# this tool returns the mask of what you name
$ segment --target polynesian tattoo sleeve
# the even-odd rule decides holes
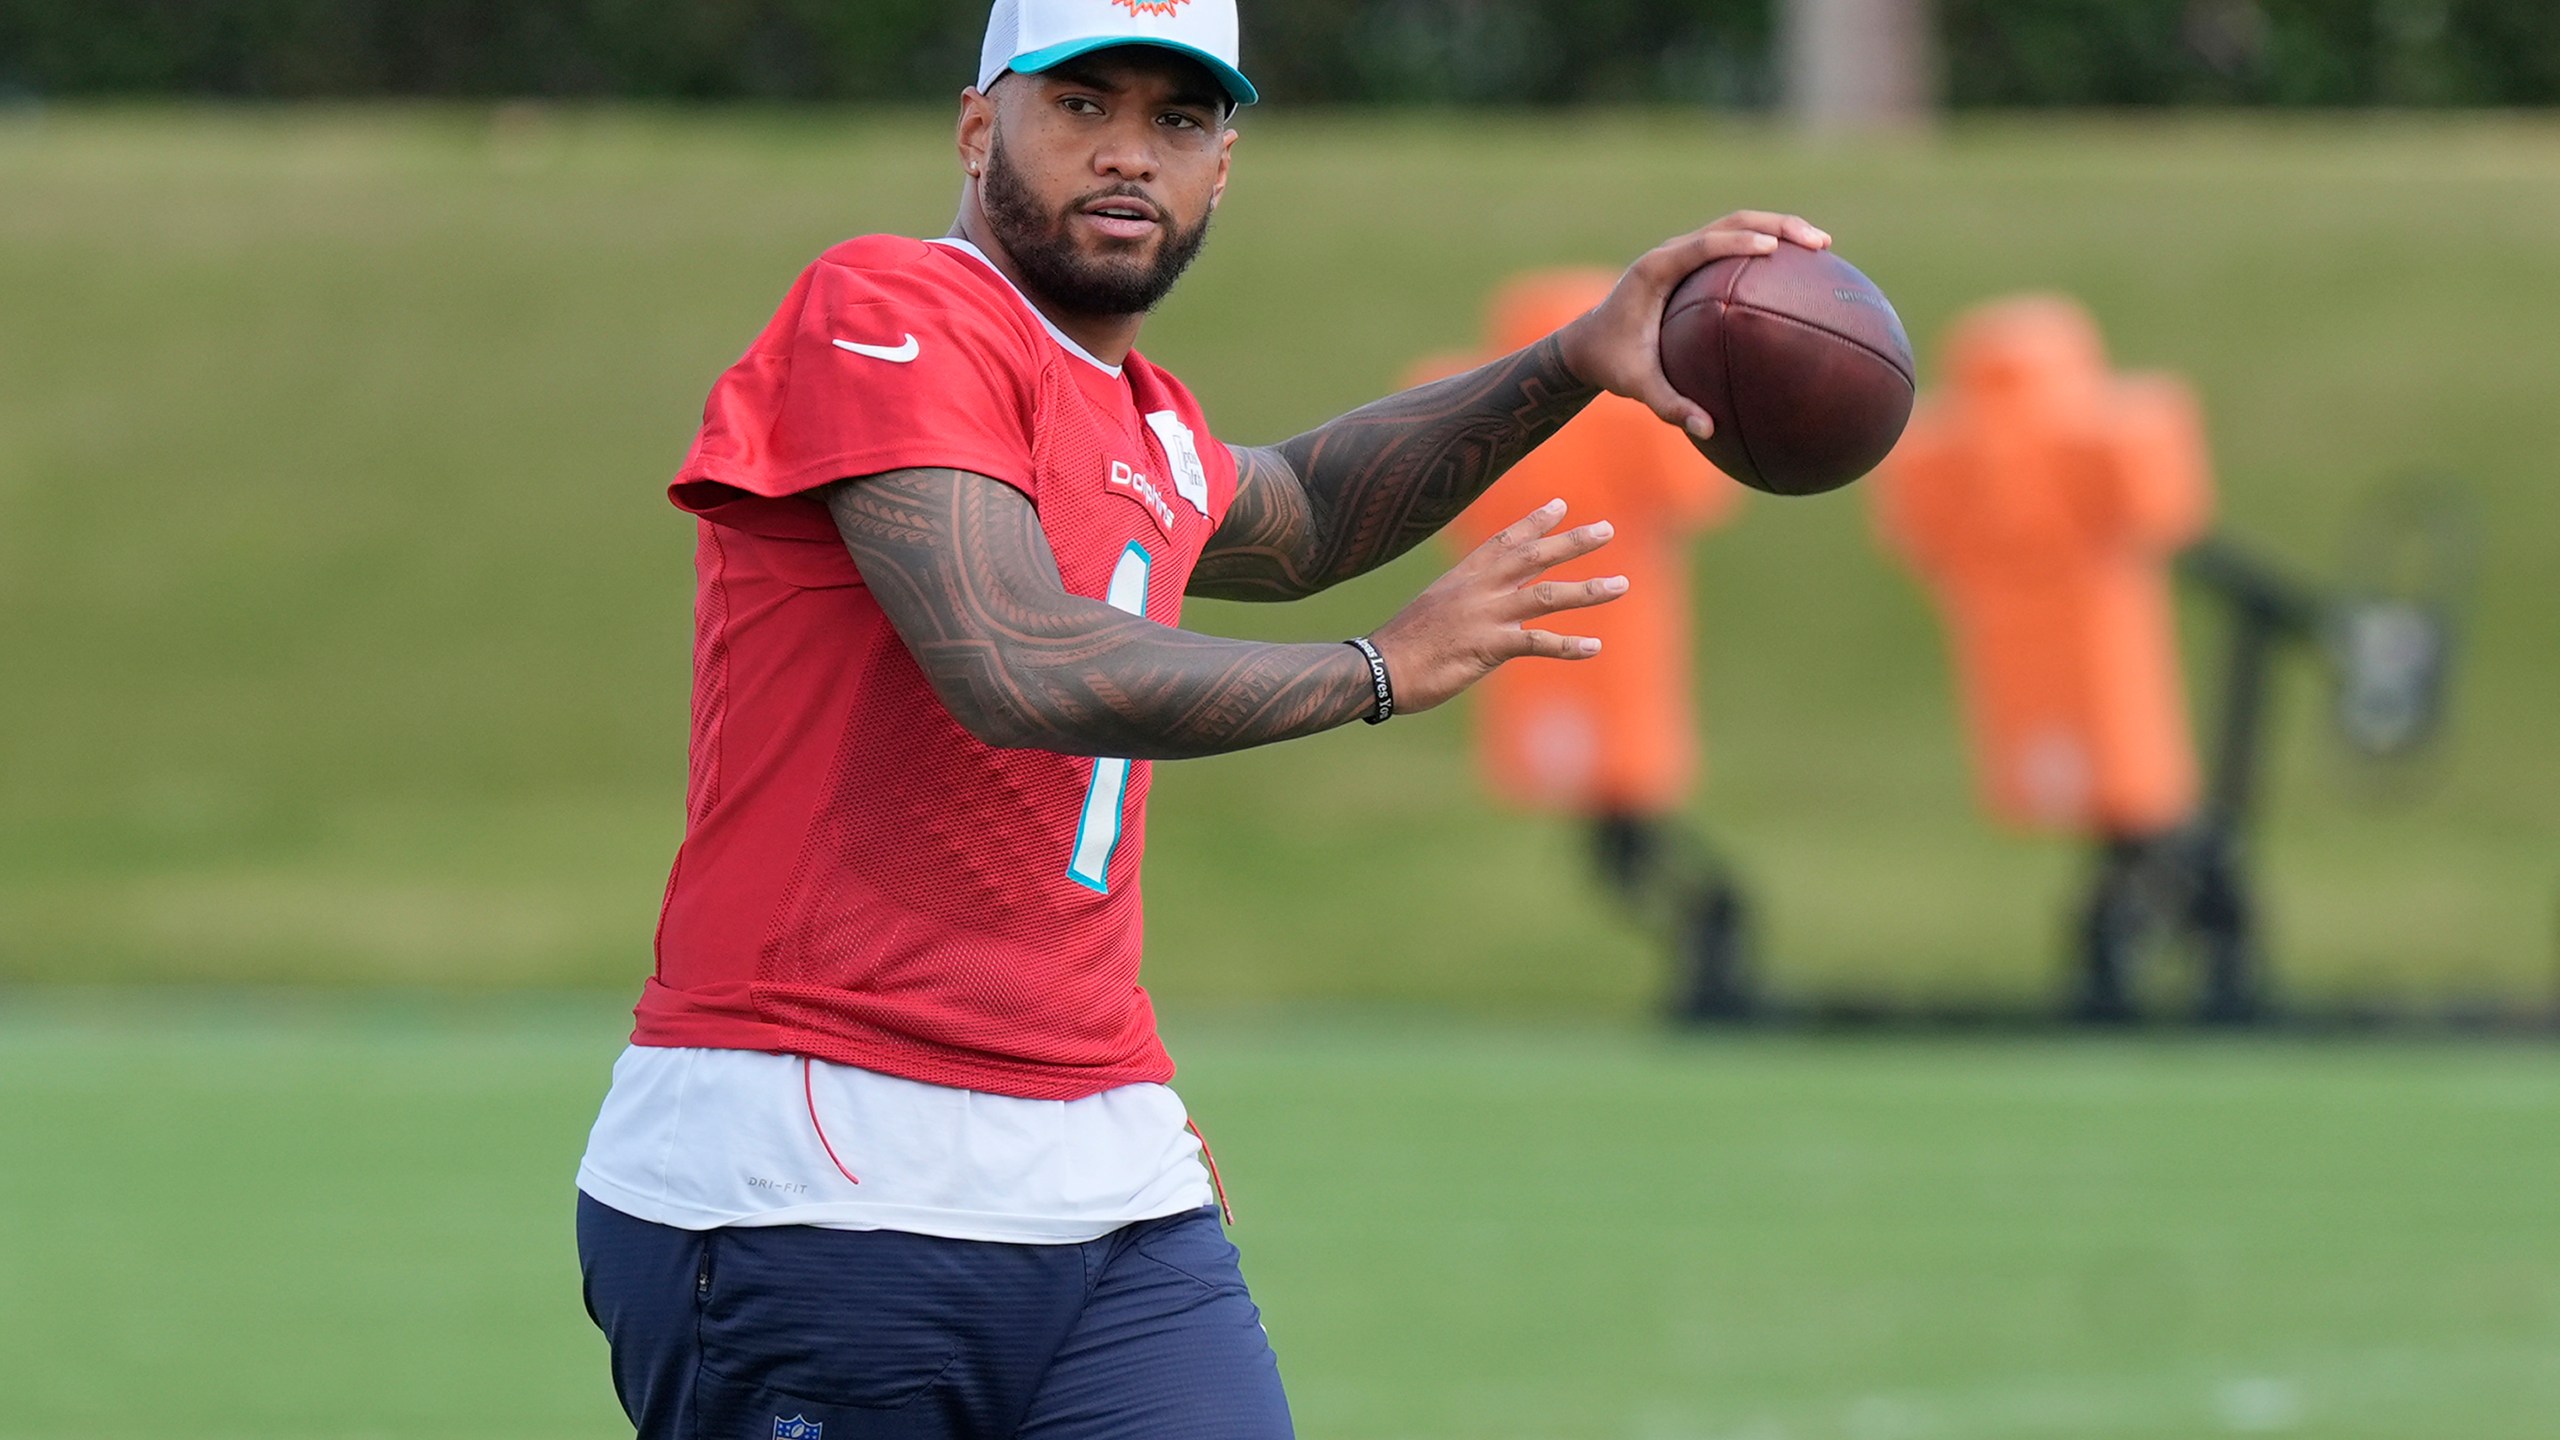
[[[1375,702],[1369,668],[1359,652],[1343,644],[1269,644],[1217,638],[1169,627],[1065,591],[1050,545],[1028,498],[1000,481],[956,469],[911,469],[840,483],[827,493],[829,508],[862,576],[941,699],[965,729],[990,744],[1139,759],[1173,759],[1228,752],[1328,730],[1369,714]]]
[[[1192,574],[1188,594],[1235,600],[1274,601],[1302,598],[1390,561],[1443,528],[1505,471],[1581,411],[1598,392],[1567,369],[1560,341],[1553,337],[1461,375],[1387,397],[1271,448],[1232,447],[1240,470],[1237,497]]]

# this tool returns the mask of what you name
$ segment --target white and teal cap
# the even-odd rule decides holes
[[[1239,28],[1234,0],[995,0],[982,52],[978,88],[984,92],[1005,72],[1038,73],[1086,53],[1117,46],[1150,45],[1186,54],[1212,70],[1237,106],[1256,102],[1258,92],[1239,70]]]

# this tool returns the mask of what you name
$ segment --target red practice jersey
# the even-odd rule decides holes
[[[987,747],[966,733],[940,702],[851,561],[816,490],[835,481],[911,467],[963,468],[1017,488],[1033,502],[1067,589],[1173,626],[1195,561],[1234,496],[1235,468],[1184,386],[1134,353],[1115,371],[1055,332],[994,267],[965,245],[875,235],[839,244],[808,268],[751,350],[718,381],[671,498],[700,519],[688,824],[662,913],[655,972],[638,1007],[635,1043],[800,1053],[925,1082],[1029,1098],[1066,1099],[1172,1075],[1139,974],[1146,763]]]

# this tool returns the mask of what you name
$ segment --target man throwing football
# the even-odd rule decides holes
[[[1799,218],[1740,213],[1649,252],[1596,310],[1529,348],[1262,449],[1219,444],[1192,394],[1132,348],[1142,322],[1199,250],[1230,175],[1233,111],[1256,97],[1238,68],[1234,0],[999,0],[955,136],[964,197],[948,237],[851,239],[816,259],[747,354],[718,381],[671,498],[698,518],[696,650],[686,836],[666,894],[655,967],[580,1171],[579,1242],[589,1309],[610,1340],[616,1391],[645,1440],[1273,1440],[1291,1429],[1276,1368],[1139,977],[1144,807],[1152,760],[1212,755],[1434,707],[1513,659],[1577,660],[1598,644],[1536,623],[1615,598],[1623,579],[1560,584],[1541,576],[1609,540],[1605,521],[1563,530],[1560,503],[1522,517],[1365,637],[1323,644],[1251,644],[1177,629],[1184,596],[1293,600],[1375,568],[1423,541],[1604,389],[1703,436],[1709,420],[1661,376],[1655,330],[1669,288],[1709,259],[1828,239]]]

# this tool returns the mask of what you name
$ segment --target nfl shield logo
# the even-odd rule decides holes
[[[776,1417],[773,1432],[773,1440],[823,1440],[823,1422],[810,1422],[800,1415],[789,1418]]]

